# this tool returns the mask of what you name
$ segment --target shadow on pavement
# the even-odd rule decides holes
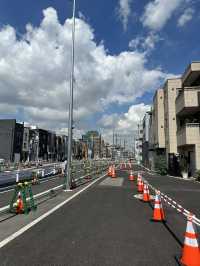
[[[181,247],[183,247],[183,245],[181,241],[173,231],[170,227],[168,223],[166,222],[168,221],[163,221],[161,222],[167,230],[172,236]],[[152,210],[154,209],[154,208],[151,202],[149,202],[149,205]],[[152,219],[149,221],[154,222],[156,222],[152,220]]]

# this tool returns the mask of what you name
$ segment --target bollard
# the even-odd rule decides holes
[[[19,181],[19,170],[17,170],[16,175],[16,183],[20,182]]]
[[[42,169],[42,179],[45,175],[45,171],[46,170]]]

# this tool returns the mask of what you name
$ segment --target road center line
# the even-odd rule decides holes
[[[99,178],[95,180],[91,183],[76,193],[64,201],[59,204],[49,211],[45,213],[39,217],[22,228],[11,235],[0,242],[0,248],[4,247],[6,245],[13,240],[22,234],[35,225],[53,213],[60,208],[73,199],[86,190],[98,181],[102,179],[102,178],[106,176],[106,174],[103,174],[105,175],[99,177]]]

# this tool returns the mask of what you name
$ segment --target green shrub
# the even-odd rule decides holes
[[[180,163],[180,168],[182,172],[188,172],[188,169],[189,167],[187,159],[184,157],[185,158],[181,158]]]
[[[194,176],[196,180],[200,182],[200,170],[198,170],[196,171]]]
[[[156,157],[155,166],[155,170],[161,175],[166,175],[167,173],[167,167],[166,160],[165,156],[160,155]]]

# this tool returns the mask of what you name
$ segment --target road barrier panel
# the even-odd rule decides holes
[[[37,207],[36,207],[33,196],[31,185],[31,183],[27,182],[23,182],[25,183],[18,183],[18,184],[15,188],[13,197],[12,198],[10,203],[9,210],[12,213],[17,213],[15,214],[22,213],[28,214],[30,210],[36,210]],[[27,202],[27,195],[30,197],[29,202]]]

